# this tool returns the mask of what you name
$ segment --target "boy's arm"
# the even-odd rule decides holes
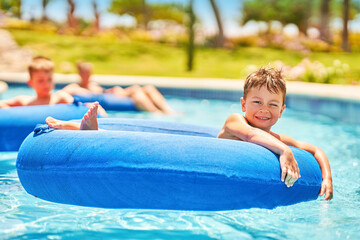
[[[280,155],[279,159],[281,170],[281,181],[285,182],[286,186],[291,187],[294,183],[300,176],[299,168],[291,150],[288,146],[272,135],[260,129],[250,126],[244,117],[240,114],[231,114],[226,121],[223,130],[226,133],[220,133],[219,137],[227,137],[234,136],[244,141],[254,143],[262,146],[267,148],[276,154]]]
[[[329,200],[333,198],[333,193],[332,178],[330,166],[328,159],[324,151],[318,147],[305,142],[297,141],[290,137],[286,135],[281,134],[280,136],[281,140],[282,141],[288,145],[296,147],[304,150],[309,152],[314,155],[315,159],[316,159],[320,167],[322,175],[322,183],[321,188],[319,194],[321,196],[325,194],[324,200]]]
[[[51,104],[68,103],[73,103],[74,99],[70,94],[62,90],[60,90],[58,91],[52,95],[51,100],[49,104],[51,105]]]
[[[99,94],[103,93],[105,89],[100,85],[98,83],[94,82],[90,82],[91,90],[92,93]]]
[[[0,108],[9,108],[10,107],[5,101],[1,100],[0,103]]]
[[[0,103],[0,108],[6,108],[18,106],[26,106],[28,105],[32,98],[31,96],[27,96],[23,95],[25,96],[18,96],[8,100],[1,100]]]

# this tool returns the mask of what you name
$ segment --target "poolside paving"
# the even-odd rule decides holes
[[[106,86],[119,85],[123,86],[136,84],[143,85],[150,84],[157,87],[176,88],[204,89],[229,90],[242,90],[244,81],[237,79],[224,79],[202,78],[189,78],[167,77],[143,76],[110,75],[93,75],[92,79],[102,85]],[[360,101],[360,85],[345,85],[325,84],[289,81],[287,83],[287,90],[288,94],[306,95],[325,97],[337,98]],[[0,80],[10,83],[25,83],[28,79],[28,75],[26,72],[20,73],[1,72],[0,75]],[[80,81],[77,74],[54,74],[55,83],[64,84]]]

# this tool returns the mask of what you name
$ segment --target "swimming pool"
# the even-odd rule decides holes
[[[322,148],[328,155],[332,169],[334,188],[334,199],[330,201],[317,200],[271,210],[257,209],[217,212],[198,212],[120,209],[99,209],[57,204],[41,200],[28,195],[23,189],[18,179],[15,166],[16,152],[0,152],[0,239],[83,239],[205,239],[359,239],[360,207],[360,152],[358,138],[360,131],[360,125],[340,123],[326,116],[318,115],[286,109],[283,116],[273,131],[285,133],[297,139],[310,142]],[[206,125],[220,128],[228,115],[233,112],[240,112],[240,106],[238,102],[167,96],[170,105],[182,114],[175,116],[163,116],[141,112],[110,112],[111,117],[124,117],[156,119]],[[7,98],[20,93],[25,94],[32,94],[27,90],[12,87],[9,92],[3,93],[3,98]]]

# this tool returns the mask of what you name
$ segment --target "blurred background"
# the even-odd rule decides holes
[[[360,84],[360,0],[194,0],[0,0],[0,72],[24,72],[31,57],[38,55],[50,57],[56,64],[56,73],[76,73],[75,62],[81,60],[93,62],[95,74],[134,75],[242,79],[258,67],[271,65],[283,69],[289,80],[325,83],[350,84]]]

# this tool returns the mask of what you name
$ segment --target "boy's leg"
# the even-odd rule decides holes
[[[77,123],[68,121],[63,121],[55,119],[51,117],[46,118],[46,123],[52,128],[62,130],[98,130],[97,113],[99,104],[97,103],[99,102],[95,102],[89,109],[82,119],[81,123]]]
[[[119,86],[116,86],[109,89],[107,89],[106,88],[105,93],[109,93],[113,94],[118,97],[128,97],[129,95],[129,93]]]
[[[136,107],[137,107],[141,110],[157,113],[158,113],[162,112],[155,106],[153,102],[143,90],[140,86],[136,85],[124,89],[129,93],[129,96],[134,100]]]
[[[98,110],[99,104],[98,102],[95,102],[84,116],[81,121],[80,126],[80,130],[98,130],[97,114]]]
[[[168,104],[163,96],[155,87],[151,85],[147,85],[142,88],[147,96],[151,99],[154,104],[159,109],[163,112],[169,114],[175,113],[175,112]]]
[[[49,127],[52,128],[62,130],[80,130],[80,123],[71,122],[67,121],[63,121],[56,119],[55,119],[51,117],[47,117],[46,120],[45,120]]]

